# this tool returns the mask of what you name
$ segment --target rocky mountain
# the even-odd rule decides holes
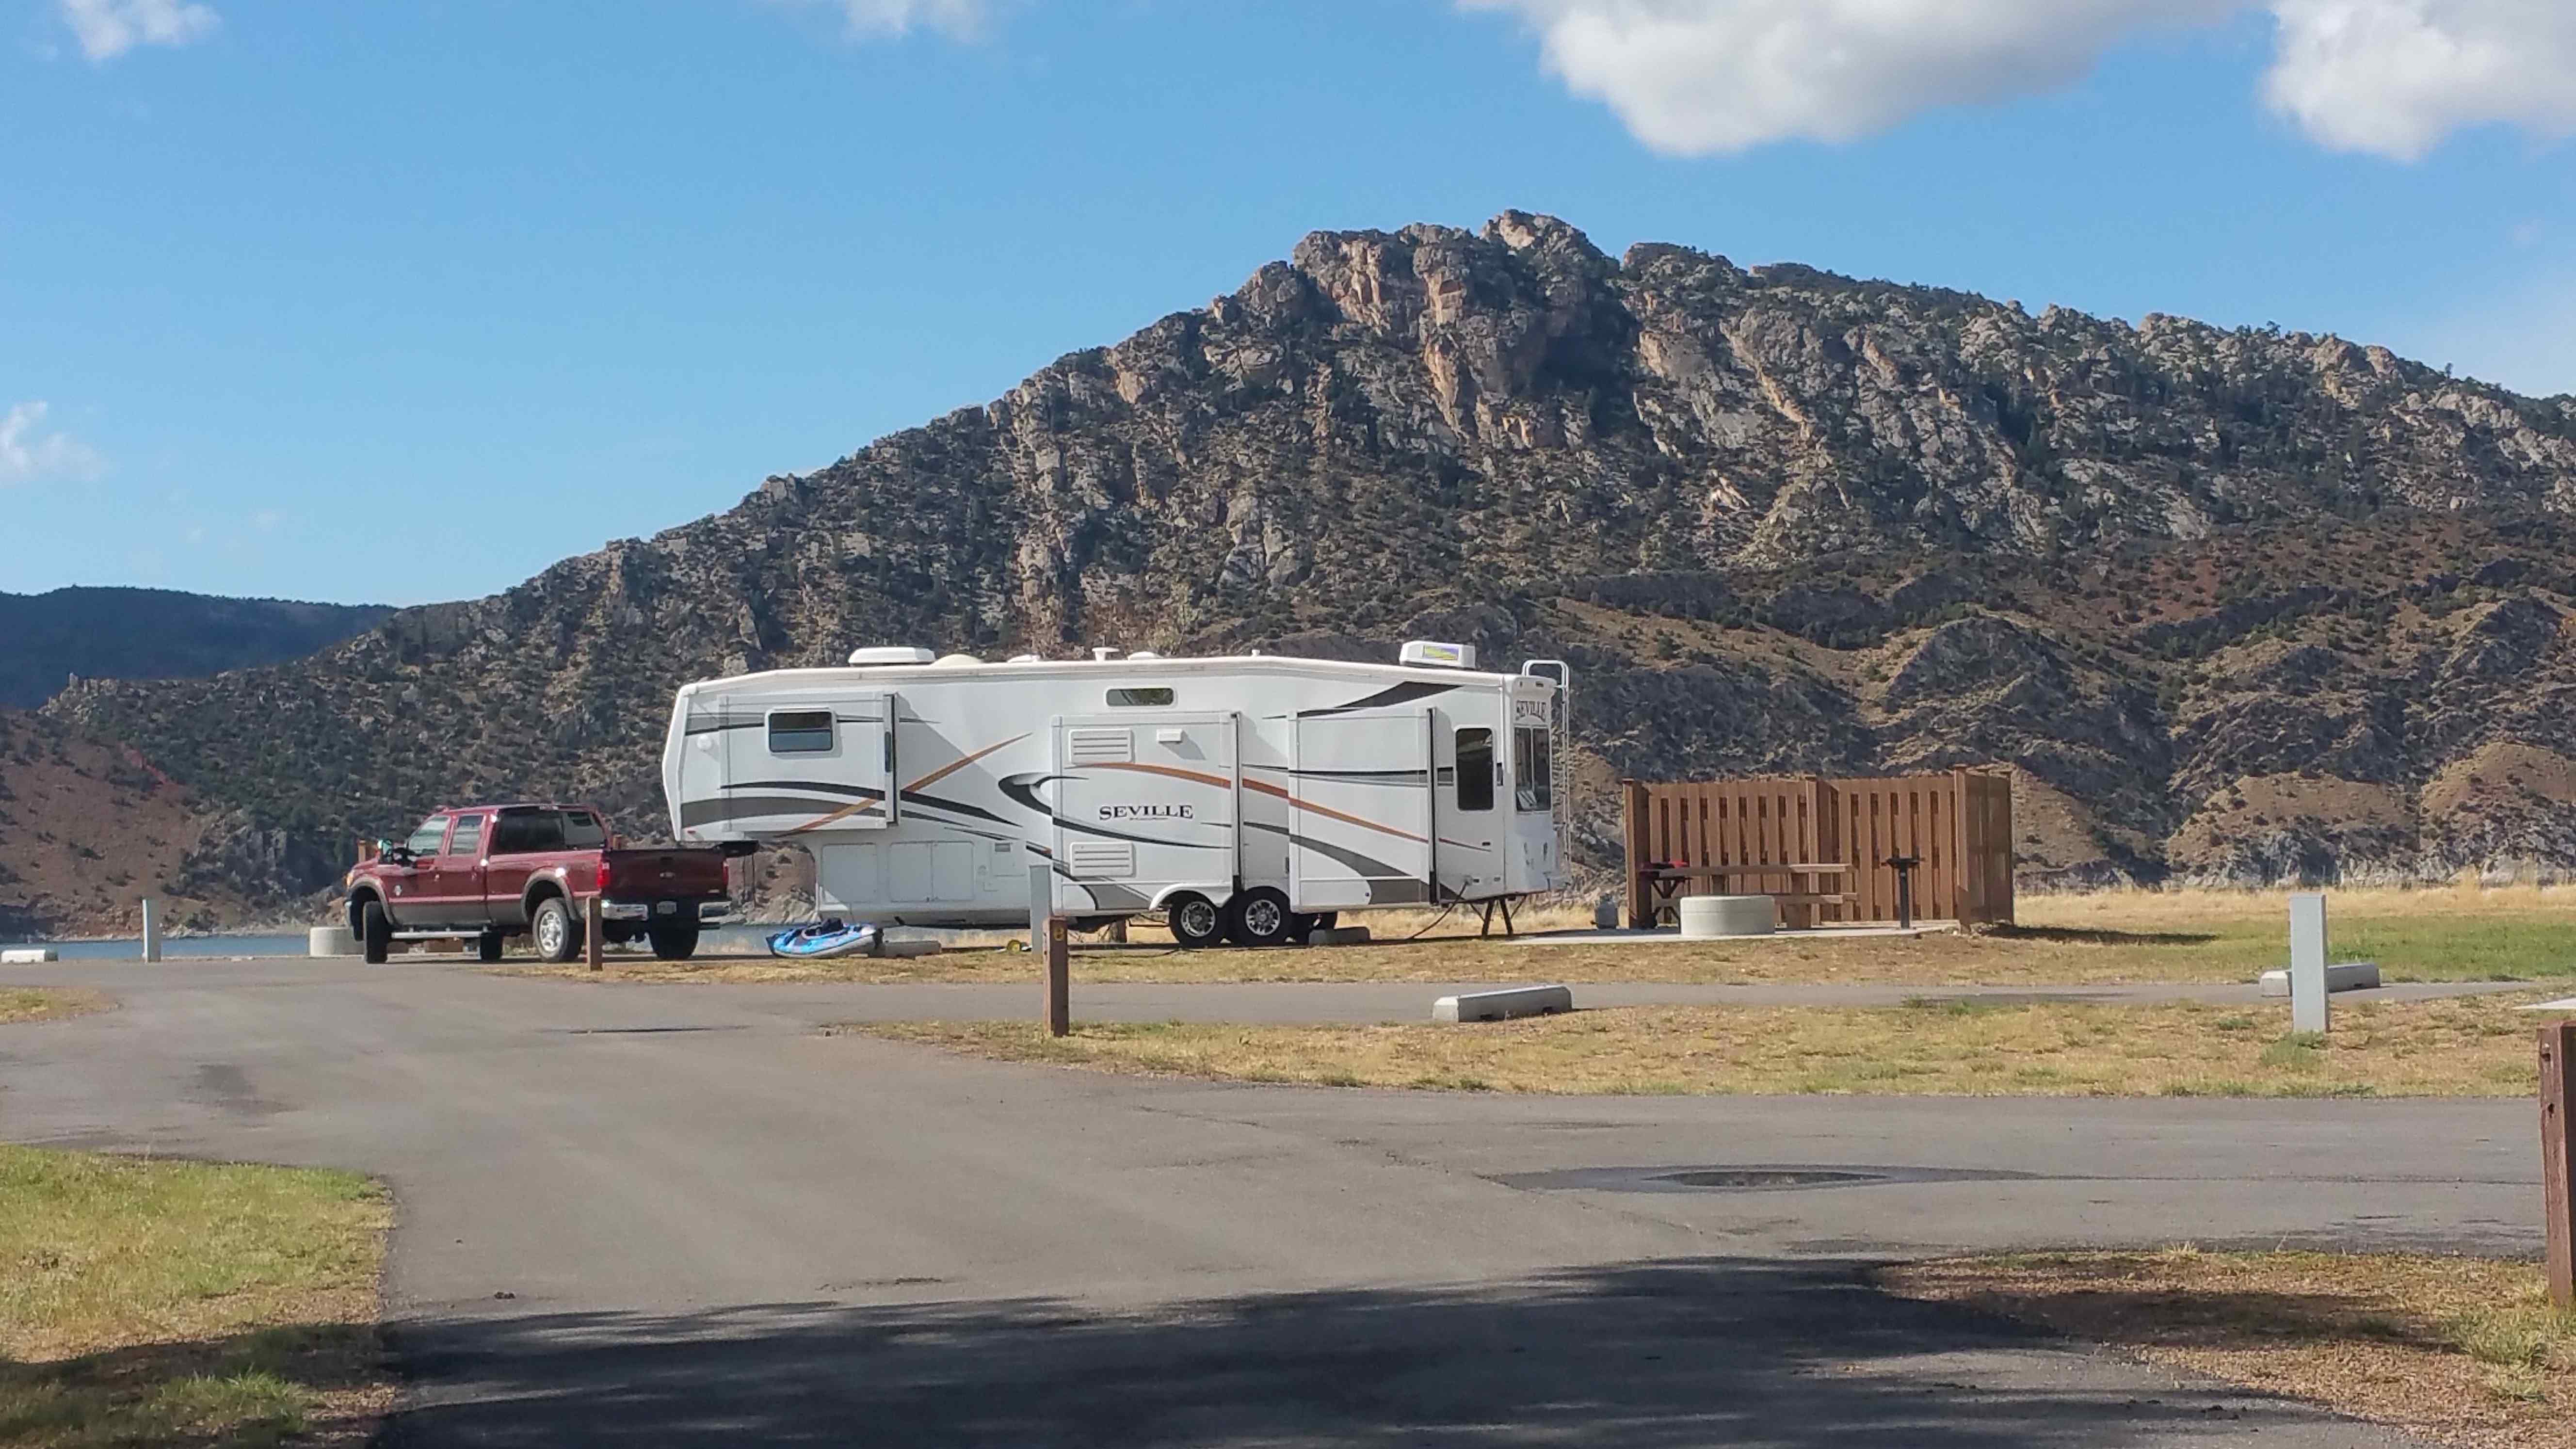
[[[204,803],[157,771],[130,746],[102,740],[38,715],[0,709],[0,941],[67,933],[116,933],[136,929],[141,898],[156,897],[173,925],[207,929],[245,919],[248,901],[274,902],[302,887],[273,877],[245,878],[232,860],[246,823]]]
[[[300,658],[363,631],[392,612],[389,608],[219,597],[153,589],[68,587],[33,596],[0,592],[0,708],[35,708],[60,691],[71,677],[147,680],[202,677],[230,669],[263,666]]]
[[[184,683],[81,682],[46,707],[51,719],[124,742],[272,843],[273,871],[300,887],[326,883],[355,837],[393,831],[439,800],[522,793],[595,797],[642,831],[660,818],[655,762],[672,686],[710,673],[834,661],[860,642],[1066,654],[1083,645],[1385,655],[1405,636],[1470,639],[1495,659],[1554,654],[1575,661],[1585,847],[1607,860],[1615,777],[1895,769],[1997,759],[2015,766],[2025,878],[2044,881],[2410,877],[2528,862],[2576,866],[2576,651],[2568,532],[2576,501],[2576,399],[2530,400],[2339,339],[2150,317],[2131,323],[1644,244],[1613,260],[1556,219],[1509,212],[1482,228],[1315,234],[1229,295],[1048,367],[995,401],[892,435],[812,475],[772,477],[727,513],[565,562],[494,598],[401,612],[309,659]]]

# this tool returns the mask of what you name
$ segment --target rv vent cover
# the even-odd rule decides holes
[[[1116,728],[1079,728],[1069,731],[1066,748],[1067,764],[1127,763],[1134,759],[1132,730]]]
[[[1068,865],[1075,878],[1092,879],[1121,879],[1131,877],[1135,874],[1135,853],[1133,844],[1126,842],[1091,841],[1073,841],[1068,847]]]
[[[1475,669],[1477,660],[1476,648],[1469,644],[1416,640],[1406,642],[1400,650],[1399,661],[1405,665]]]
[[[929,649],[901,646],[872,646],[854,650],[848,658],[848,665],[861,667],[870,666],[923,665],[931,663],[935,657]]]

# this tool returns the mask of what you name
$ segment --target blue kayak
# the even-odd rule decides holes
[[[881,933],[873,923],[846,924],[837,918],[810,925],[790,928],[770,935],[766,942],[773,955],[786,958],[811,959],[875,954],[882,943]]]

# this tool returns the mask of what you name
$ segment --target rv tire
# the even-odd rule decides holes
[[[1194,893],[1183,893],[1171,897],[1165,904],[1166,920],[1176,944],[1185,949],[1199,949],[1215,945],[1225,937],[1228,913],[1222,912],[1205,896]]]
[[[1268,947],[1286,944],[1292,937],[1292,924],[1296,918],[1284,893],[1268,886],[1239,893],[1230,901],[1226,910],[1226,934],[1235,944],[1246,947]]]

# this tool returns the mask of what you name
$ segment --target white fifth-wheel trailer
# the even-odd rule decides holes
[[[664,757],[664,785],[676,838],[685,842],[799,842],[813,853],[821,912],[897,925],[956,927],[1019,925],[1036,909],[1094,922],[1159,910],[1183,944],[1291,942],[1348,909],[1504,901],[1566,884],[1562,821],[1568,672],[1562,661],[1531,661],[1515,674],[1477,671],[1472,647],[1415,641],[1390,665],[1267,656],[1172,658],[1095,649],[1090,660],[988,662],[903,648],[859,649],[846,667],[765,672],[685,684],[676,695]]]

